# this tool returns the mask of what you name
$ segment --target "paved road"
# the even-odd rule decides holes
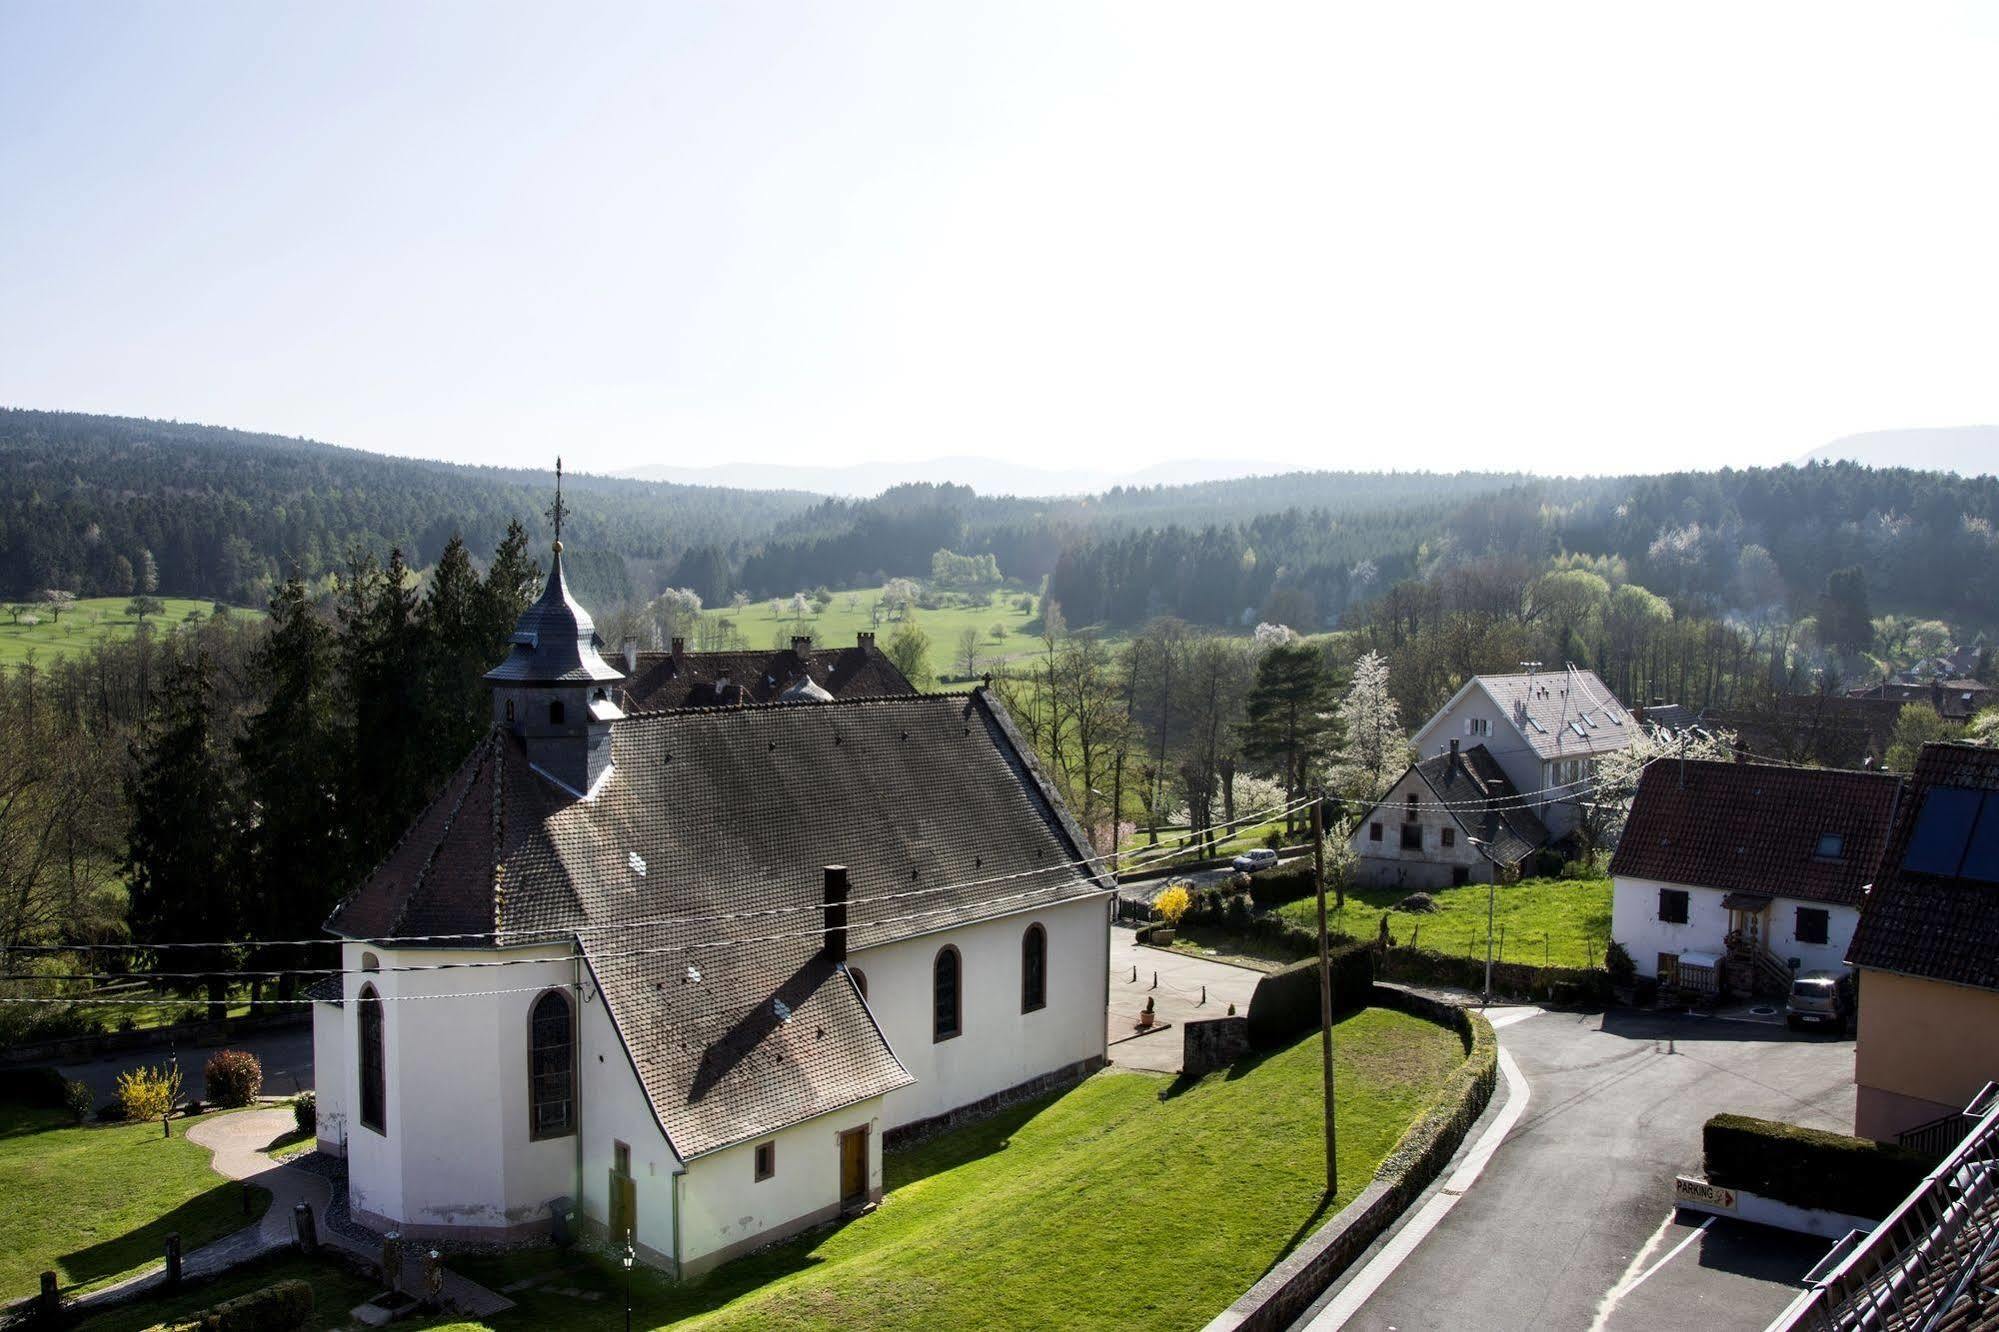
[[[227,1042],[202,1045],[184,1043],[173,1049],[163,1044],[80,1063],[58,1066],[63,1076],[86,1082],[99,1104],[112,1099],[119,1073],[143,1065],[157,1066],[177,1056],[186,1095],[201,1095],[203,1065],[214,1050],[226,1047],[247,1050],[259,1057],[264,1073],[263,1093],[267,1095],[287,1095],[314,1088],[310,1024],[242,1036]]]
[[[1546,1013],[1505,1026],[1499,1037],[1529,1086],[1526,1108],[1479,1178],[1344,1324],[1317,1315],[1338,1296],[1338,1285],[1299,1324],[1320,1332],[1332,1329],[1552,1329],[1761,1328],[1789,1302],[1801,1277],[1828,1245],[1722,1221],[1701,1231],[1698,1217],[1676,1218],[1669,1204],[1673,1175],[1699,1169],[1701,1124],[1725,1109],[1850,1132],[1854,1099],[1852,1041],[1791,1034],[1783,1026],[1617,1011],[1602,1015]],[[1472,1137],[1505,1111],[1500,1097]],[[1356,1281],[1368,1257],[1345,1280]],[[1394,1244],[1393,1233],[1374,1252]]]

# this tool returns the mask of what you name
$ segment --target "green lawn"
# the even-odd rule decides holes
[[[968,627],[978,634],[977,670],[997,672],[1010,662],[1042,650],[1042,640],[1027,630],[1029,623],[1039,624],[1032,614],[1015,606],[1024,593],[996,591],[978,605],[935,610],[911,609],[908,617],[929,637],[929,663],[938,683],[967,679],[957,641]],[[729,618],[754,649],[788,646],[793,635],[809,634],[819,646],[853,645],[859,632],[873,630],[884,648],[900,622],[873,623],[871,609],[880,596],[880,587],[837,591],[829,608],[821,613],[815,608],[803,619],[793,616],[789,597],[784,599],[782,611],[774,615],[769,598],[751,602],[740,612],[726,606],[703,611],[705,619]],[[1006,631],[1003,640],[990,638],[990,629],[996,623]]]
[[[25,662],[31,653],[43,665],[67,654],[87,651],[100,641],[131,638],[137,631],[138,620],[125,612],[130,597],[80,599],[57,619],[52,619],[44,605],[0,601],[0,668]],[[203,599],[161,598],[165,611],[149,618],[155,632],[165,632],[185,622],[189,611],[197,611],[206,619],[214,603]],[[231,614],[261,617],[262,611],[232,609]],[[10,611],[17,604],[29,607],[18,620]],[[23,622],[36,617],[41,623],[31,625]]]
[[[1606,878],[1570,880],[1532,879],[1497,889],[1494,915],[1495,955],[1514,962],[1577,967],[1602,965],[1611,916],[1611,882]],[[1480,884],[1432,891],[1440,910],[1429,915],[1394,911],[1393,906],[1409,894],[1405,889],[1347,889],[1345,912],[1335,911],[1329,894],[1329,927],[1360,938],[1375,938],[1382,915],[1387,912],[1390,932],[1401,944],[1414,943],[1438,952],[1484,955],[1487,935],[1487,889]],[[1308,898],[1278,908],[1285,919],[1316,929],[1315,904]]]
[[[186,1140],[185,1131],[201,1119],[174,1120],[172,1138],[162,1138],[158,1124],[73,1126],[62,1112],[0,1104],[0,1269],[0,1301],[34,1294],[41,1270],[54,1269],[66,1290],[97,1285],[159,1261],[167,1233],[179,1232],[186,1252],[246,1225],[241,1186],[212,1173],[208,1151]],[[252,1216],[261,1214],[269,1194],[255,1190]]]
[[[731,1264],[685,1288],[643,1272],[635,1282],[636,1326],[652,1328],[685,1319],[692,1329],[837,1328],[1036,1328],[1115,1324],[1128,1329],[1195,1327],[1228,1304],[1324,1219],[1318,1049],[1316,1037],[1193,1084],[1118,1069],[886,1159],[887,1199],[876,1213]],[[1456,1035],[1394,1011],[1371,1010],[1348,1018],[1337,1027],[1341,1205],[1354,1196],[1464,1055]],[[607,1291],[607,1300],[595,1305],[535,1289],[515,1294],[521,1308],[489,1324],[493,1329],[606,1327],[616,1315],[620,1276],[598,1261],[544,1252],[463,1261],[465,1274],[497,1286],[543,1272],[554,1286]]]

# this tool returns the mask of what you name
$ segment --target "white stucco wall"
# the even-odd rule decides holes
[[[312,1004],[313,1023],[313,1058],[315,1073],[316,1134],[318,1149],[333,1155],[344,1155],[348,1110],[348,1085],[355,1072],[350,1066],[348,1034],[352,1019],[347,1009],[327,1003]]]
[[[1381,803],[1364,817],[1350,837],[1350,846],[1356,858],[1355,881],[1365,887],[1401,887],[1413,892],[1452,886],[1454,868],[1464,868],[1469,883],[1491,882],[1494,864],[1470,845],[1464,829],[1445,811],[1434,807],[1440,802],[1426,781],[1412,769],[1395,785]],[[1401,846],[1402,829],[1408,821],[1404,805],[1409,794],[1414,792],[1419,807],[1415,825],[1422,830],[1422,847],[1406,849]],[[1452,828],[1454,844],[1446,848],[1442,841],[1443,829]],[[1381,841],[1374,841],[1370,835],[1371,824],[1381,824]]]
[[[884,1098],[883,1127],[888,1129],[950,1111],[1087,1058],[1104,1056],[1109,910],[1105,897],[1091,898],[854,952],[848,962],[865,976],[868,1003],[892,1049],[917,1082]],[[960,949],[962,965],[961,1035],[939,1043],[932,1039],[932,964],[947,943]],[[1033,921],[1043,925],[1048,939],[1046,1007],[1031,1013],[1021,1013],[1022,937]]]
[[[530,1140],[527,1071],[530,1009],[544,986],[568,987],[576,971],[566,948],[495,950],[395,950],[346,944],[346,1051],[340,1093],[350,1110],[347,1126],[351,1206],[422,1234],[428,1227],[494,1229],[545,1223],[550,1200],[575,1193],[576,1147],[574,1136]],[[383,996],[387,1120],[382,1133],[360,1124],[356,1032],[360,986],[372,981]],[[392,970],[404,966],[504,958],[529,960],[523,965],[413,972]],[[374,953],[382,969],[374,977],[359,974],[366,953]]]
[[[878,1197],[882,1187],[882,1101],[874,1098],[803,1124],[690,1161],[683,1189],[683,1272],[693,1276],[733,1254],[771,1242],[806,1225],[836,1216],[840,1205],[840,1135],[847,1130],[868,1127],[868,1196]],[[755,1147],[762,1142],[775,1143],[775,1174],[762,1182],[755,1178]]]
[[[1521,795],[1533,797],[1535,811],[1557,840],[1574,831],[1581,813],[1567,795],[1579,785],[1573,781],[1557,789],[1554,763],[1543,760],[1502,708],[1476,683],[1461,698],[1448,703],[1416,732],[1413,740],[1419,759],[1445,752],[1454,738],[1464,747],[1483,743]],[[1489,734],[1476,734],[1467,723],[1475,719],[1485,724]]]
[[[610,1177],[618,1141],[629,1145],[637,1216],[636,1244],[651,1263],[667,1263],[675,1255],[675,1174],[682,1166],[668,1145],[595,983],[589,983],[580,1023],[579,1080],[582,1172],[581,1219],[601,1234],[610,1218]]]
[[[1695,951],[1723,953],[1730,922],[1723,890],[1618,875],[1613,882],[1612,938],[1627,948],[1640,976],[1657,977],[1659,954]],[[1775,899],[1768,910],[1765,948],[1781,961],[1799,958],[1801,971],[1823,970],[1837,972],[1845,969],[1844,957],[1858,920],[1858,908],[1784,898],[1774,886],[1769,892]],[[1828,911],[1828,941],[1824,944],[1802,944],[1796,938],[1797,911],[1800,906]],[[1659,893],[1662,888],[1677,888],[1688,892],[1688,923],[1672,924],[1658,920]]]

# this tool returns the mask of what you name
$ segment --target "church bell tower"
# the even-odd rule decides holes
[[[592,619],[570,594],[563,573],[562,521],[567,512],[561,497],[561,461],[557,460],[556,500],[549,512],[554,530],[551,568],[543,591],[518,619],[507,658],[485,676],[492,694],[495,723],[520,738],[533,768],[579,797],[588,798],[612,766],[612,728],[624,715],[612,699],[611,686],[625,677],[601,657]]]

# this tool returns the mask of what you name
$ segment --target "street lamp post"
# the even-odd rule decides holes
[[[631,1289],[631,1279],[635,1256],[635,1252],[630,1231],[628,1231],[627,1243],[621,1258],[625,1280],[624,1284],[625,1326],[626,1332],[631,1332],[632,1320]]]
[[[1488,879],[1488,928],[1487,953],[1485,965],[1482,1007],[1489,1007],[1492,991],[1493,944],[1496,903],[1496,876]],[[1466,841],[1471,847],[1482,849],[1488,845],[1483,839],[1467,836]]]

